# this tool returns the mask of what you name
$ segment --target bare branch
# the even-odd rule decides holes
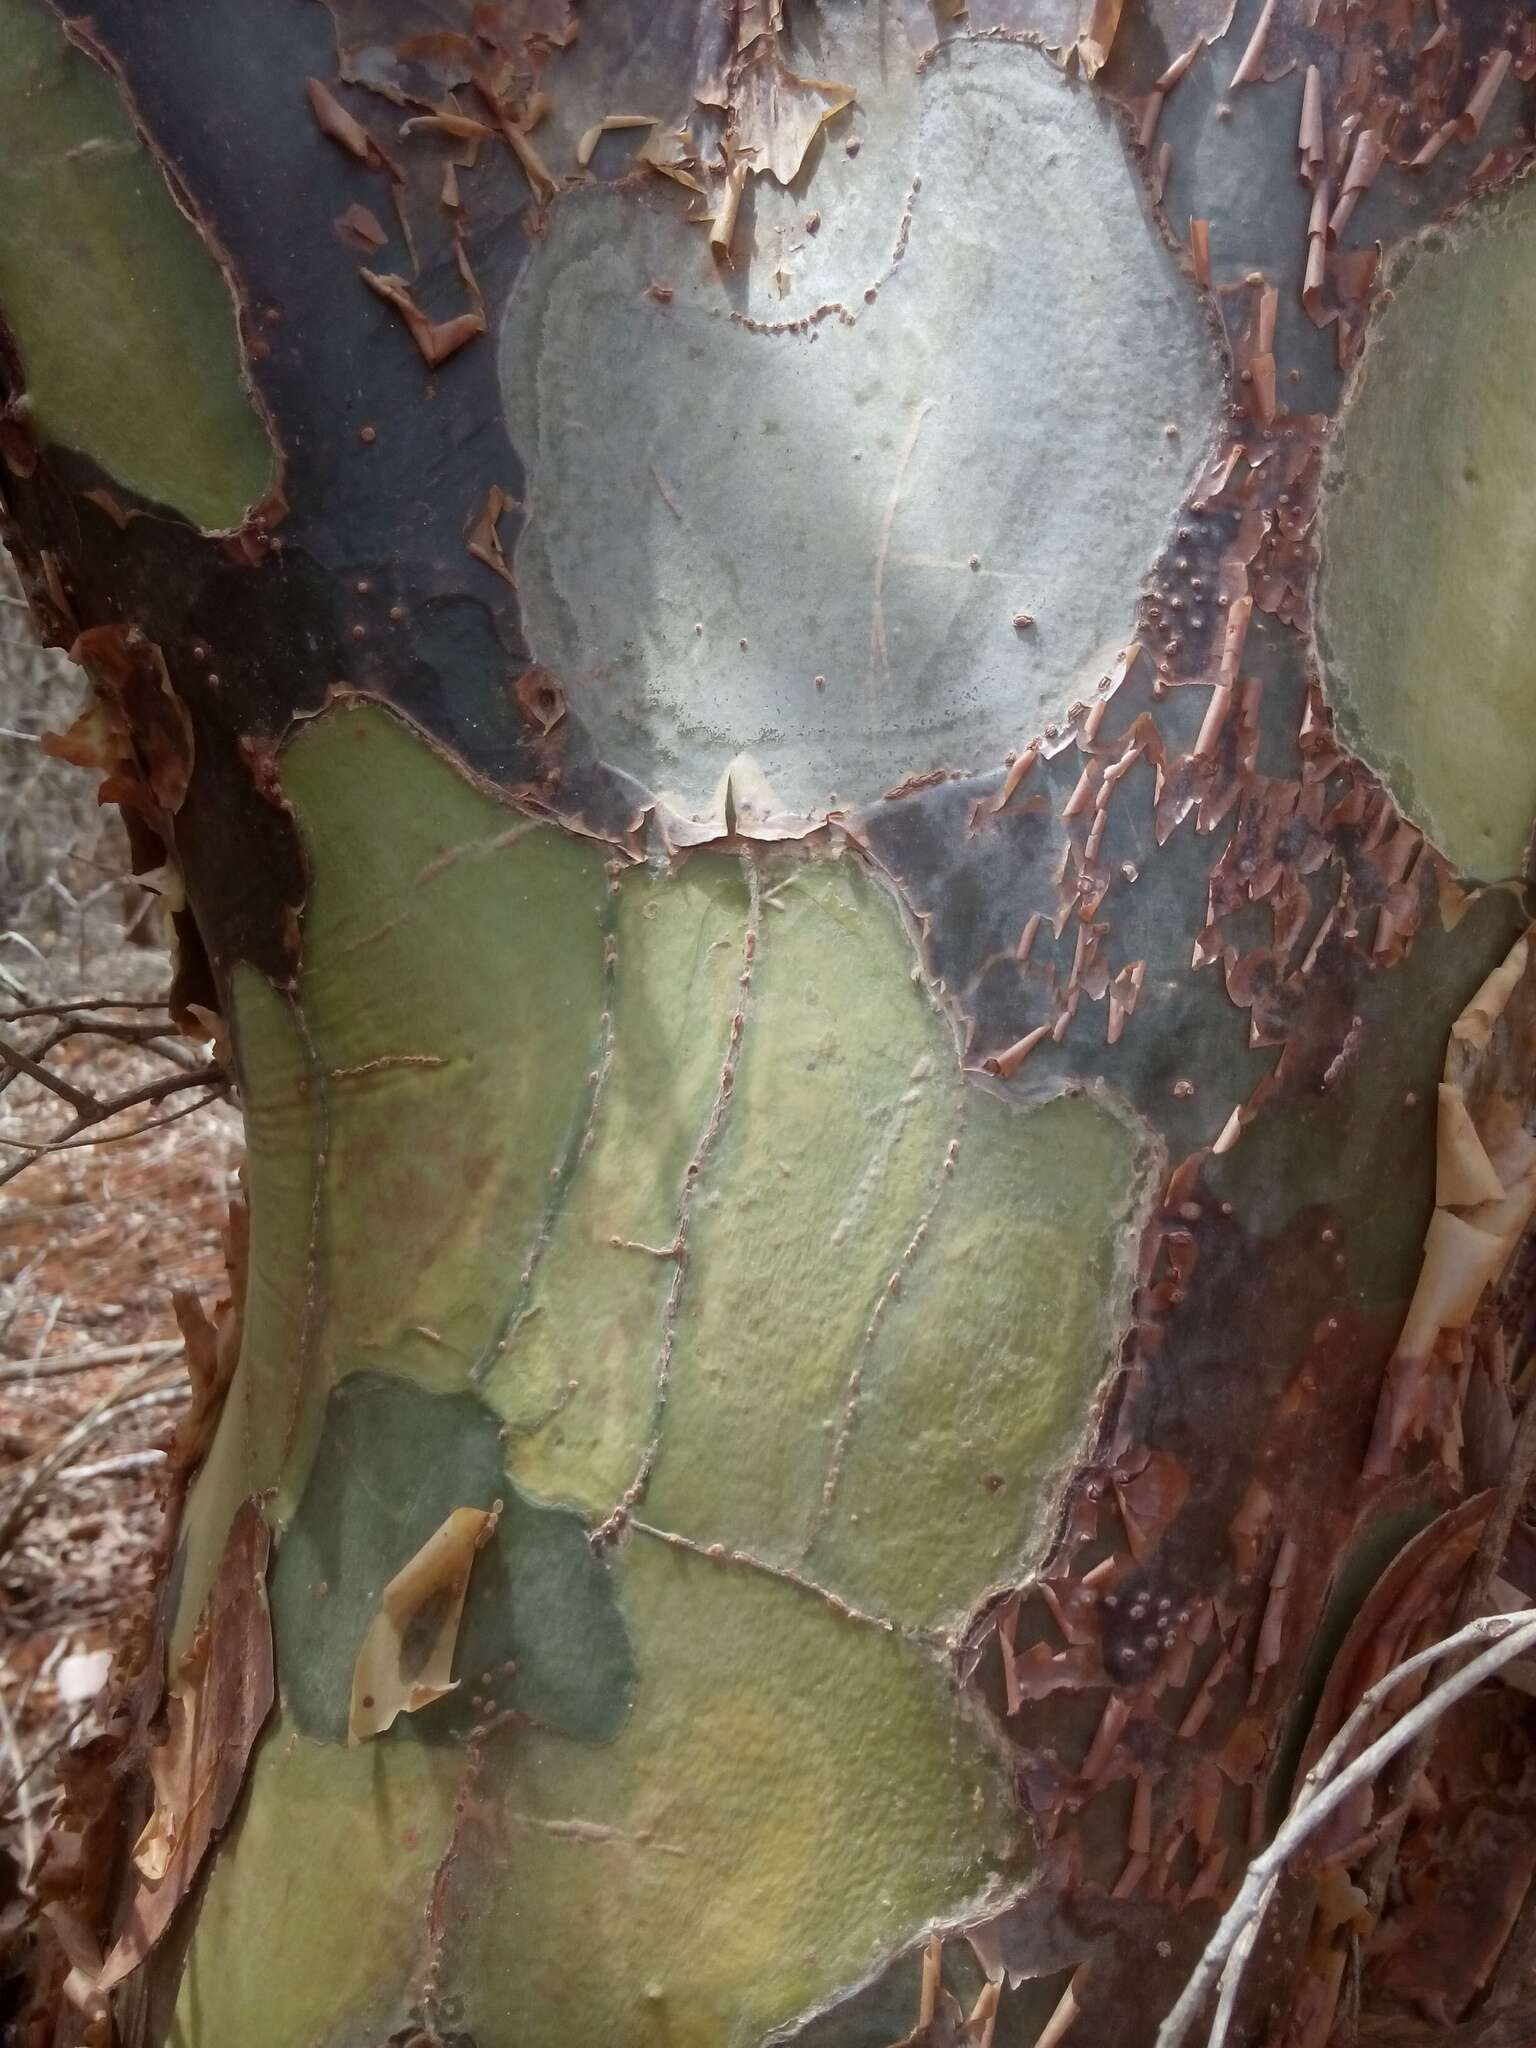
[[[178,1338],[155,1343],[124,1344],[98,1347],[56,1358],[38,1358],[0,1366],[0,1385],[23,1384],[99,1369],[103,1366],[167,1361],[182,1351],[184,1343]]]
[[[1156,2048],[1181,2048],[1221,1970],[1259,1915],[1290,1854],[1357,1789],[1371,1780],[1381,1766],[1413,1742],[1422,1730],[1504,1664],[1536,1646],[1536,1615],[1525,1609],[1520,1614],[1485,1617],[1400,1663],[1370,1688],[1308,1775],[1289,1815],[1267,1848],[1252,1860],[1237,1895],[1220,1922],[1181,1995],[1159,2029]],[[1350,1747],[1387,1695],[1405,1678],[1460,1649],[1485,1641],[1492,1646],[1424,1695],[1416,1705],[1343,1770],[1338,1769]],[[1231,1998],[1222,2001],[1230,2014]]]
[[[53,1477],[69,1463],[84,1444],[127,1415],[157,1405],[168,1405],[188,1397],[189,1389],[184,1381],[176,1386],[140,1392],[150,1376],[163,1370],[164,1360],[155,1360],[143,1367],[96,1404],[35,1463],[30,1473],[21,1479],[0,1511],[0,1557],[8,1551],[30,1514],[32,1502]]]
[[[1486,1519],[1477,1550],[1466,1571],[1451,1619],[1452,1629],[1458,1628],[1479,1611],[1500,1568],[1516,1514],[1524,1501],[1536,1462],[1536,1393],[1526,1397],[1499,1487]],[[1428,1723],[1419,1738],[1396,1763],[1385,1790],[1387,1805],[1392,1811],[1366,1863],[1361,1883],[1372,1923],[1379,1918],[1410,1811],[1408,1792],[1429,1759],[1435,1737],[1434,1723]]]
[[[0,1038],[0,1058],[15,1070],[21,1072],[64,1100],[82,1114],[93,1114],[96,1110],[96,1100],[88,1093],[78,1089],[51,1071],[48,1067],[8,1039]]]
[[[153,1010],[163,1012],[165,1005],[160,999],[104,996],[97,998],[83,998],[36,1004],[0,1011],[0,1023],[14,1023],[42,1017],[62,1017],[66,1015],[111,1009]]]

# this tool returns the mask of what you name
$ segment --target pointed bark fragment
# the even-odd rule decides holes
[[[167,1735],[149,1759],[156,1805],[133,1853],[141,1877],[124,1929],[104,1964],[98,1984],[106,1992],[130,1974],[164,1935],[179,1904],[191,1888],[214,1841],[229,1820],[244,1784],[251,1754],[274,1701],[272,1638],[265,1588],[270,1532],[258,1504],[247,1500],[236,1515],[194,1641],[182,1659],[166,1701]]]

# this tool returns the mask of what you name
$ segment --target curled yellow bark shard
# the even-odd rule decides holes
[[[1498,1278],[1536,1210],[1536,1114],[1532,1109],[1528,1052],[1536,997],[1528,931],[1476,991],[1452,1027],[1438,1094],[1436,1204],[1426,1232],[1422,1268],[1381,1394],[1366,1470],[1373,1474],[1388,1472],[1399,1446],[1424,1429],[1437,1369],[1455,1367],[1460,1357],[1441,1354],[1471,1322],[1485,1289]]]
[[[462,1508],[454,1510],[383,1590],[378,1613],[360,1649],[354,1671],[348,1733],[349,1746],[387,1731],[401,1712],[414,1712],[453,1691],[452,1664],[474,1557],[494,1531],[498,1513]]]

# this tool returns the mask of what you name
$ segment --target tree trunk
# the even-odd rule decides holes
[[[180,1012],[231,1040],[248,1130],[248,1219],[232,1218],[230,1301],[187,1325],[199,1400],[177,1443],[164,1607],[46,1868],[38,2037],[245,2048],[714,2048],[1149,2043],[1299,1768],[1380,1672],[1490,1593],[1536,1587],[1525,1524],[1493,1547],[1528,1335],[1521,1245],[1536,1194],[1523,870],[1536,798],[1536,436],[1530,11],[1309,0],[692,0],[200,0],[0,0],[6,535],[49,637],[78,650],[93,696],[59,750],[97,768],[174,901]],[[1404,1775],[1348,1806],[1277,1900],[1238,2003],[1242,2038],[1316,2045],[1356,2009],[1402,2028],[1478,2015],[1531,1877],[1532,1736],[1521,1692],[1484,1689],[1450,1719],[1403,1839]]]

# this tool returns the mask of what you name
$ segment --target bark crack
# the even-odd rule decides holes
[[[892,1300],[899,1294],[902,1277],[925,1243],[936,1211],[957,1168],[967,1100],[963,1086],[958,1091],[958,1115],[954,1135],[947,1141],[943,1157],[930,1182],[930,1197],[894,1270],[881,1287],[868,1318],[848,1380],[838,1429],[829,1456],[821,1493],[813,1512],[800,1554],[804,1562],[830,1518],[862,1401],[864,1375],[871,1361]]]
[[[476,838],[443,850],[422,866],[412,881],[411,890],[425,887],[463,860],[470,858],[484,858],[505,850],[541,828],[537,820],[520,817],[516,824],[498,833]],[[398,929],[413,913],[414,906],[408,902],[405,907],[385,922],[338,947],[338,957],[344,957],[376,942]]]
[[[308,1071],[304,1090],[313,1106],[318,1129],[313,1159],[313,1175],[304,1263],[303,1294],[296,1369],[293,1374],[280,1456],[285,1469],[293,1451],[301,1411],[310,1380],[316,1334],[322,1315],[319,1262],[325,1194],[325,1180],[332,1130],[328,1071],[323,1065],[300,1001],[290,997],[292,1019]]]
[[[490,1343],[469,1371],[470,1385],[479,1386],[510,1349],[520,1329],[538,1312],[531,1296],[539,1268],[550,1245],[578,1167],[594,1141],[597,1116],[614,1053],[614,1011],[618,958],[617,923],[617,879],[611,876],[601,926],[604,949],[604,1005],[599,1022],[594,1066],[590,1071],[587,1114],[548,1173],[552,1188],[536,1235],[506,1311]]]
[[[841,1618],[946,1654],[950,1646],[942,1632],[923,1629],[855,1605],[792,1566],[778,1566],[754,1554],[718,1543],[703,1544],[681,1533],[644,1522],[627,1515],[627,1525],[636,1535],[645,1536],[725,1568],[743,1569],[784,1584],[817,1601]]]
[[[608,1545],[623,1531],[636,1505],[643,1499],[659,1456],[669,1390],[677,1317],[689,1271],[689,1230],[695,1193],[706,1163],[716,1143],[730,1103],[744,1039],[754,961],[762,917],[762,897],[758,867],[750,849],[743,846],[741,855],[749,893],[749,905],[742,950],[743,965],[720,1076],[702,1132],[686,1167],[679,1195],[675,1238],[664,1254],[675,1259],[674,1272],[663,1309],[661,1336],[657,1359],[651,1430],[634,1475],[621,1498],[590,1539],[596,1549]]]

